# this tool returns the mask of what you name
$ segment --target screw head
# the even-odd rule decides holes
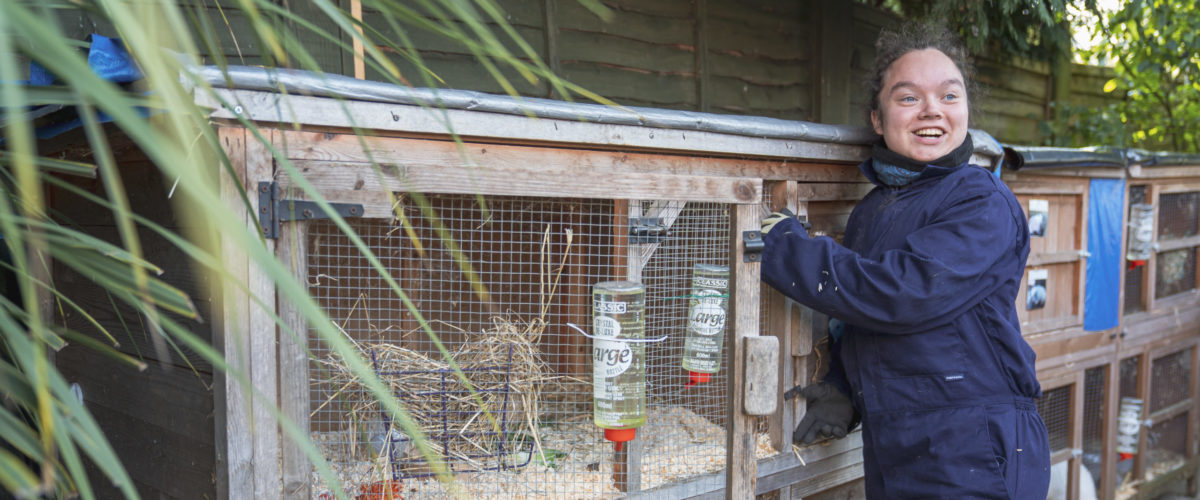
[[[239,105],[235,105],[234,109],[233,107],[233,112],[236,114],[241,115],[243,112],[243,107]]]

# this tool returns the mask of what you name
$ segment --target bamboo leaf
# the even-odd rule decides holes
[[[4,449],[0,447],[0,485],[4,490],[13,494],[18,497],[29,498],[35,497],[39,489],[39,480],[21,459]]]

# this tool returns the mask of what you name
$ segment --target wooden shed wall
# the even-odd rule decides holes
[[[68,381],[80,384],[85,405],[95,418],[144,498],[216,498],[212,366],[185,346],[169,347],[168,359],[161,359],[156,353],[145,319],[92,281],[62,265],[54,265],[52,278],[58,290],[83,309],[83,313],[63,304],[55,304],[55,321],[105,344],[111,343],[83,314],[88,314],[115,338],[117,350],[144,361],[148,367],[142,372],[82,345],[70,344],[55,355],[56,366]],[[132,210],[173,231],[183,231],[184,223],[166,196],[170,186],[141,152],[119,137],[113,136],[115,154],[127,183],[138,188],[127,188]],[[197,274],[182,250],[150,230],[142,229],[139,233],[145,259],[164,270],[160,278],[189,295],[199,310],[204,323],[171,316],[203,341],[212,341],[209,298],[204,274]],[[111,213],[63,189],[51,189],[49,200],[57,221],[114,244],[122,244]],[[101,499],[120,496],[109,480],[92,469],[91,481]],[[70,178],[72,185],[103,198],[106,191],[101,180]],[[67,159],[86,162],[87,150],[69,149],[60,152]],[[43,146],[54,150],[54,142]]]
[[[557,75],[624,105],[765,116],[837,124],[867,125],[867,99],[862,87],[874,58],[873,42],[882,28],[895,27],[901,20],[892,14],[857,2],[826,0],[775,2],[767,0],[605,0],[615,17],[607,23],[573,0],[500,0],[509,22],[527,47]],[[1051,117],[1056,84],[1050,64],[1021,61],[998,61],[982,55],[976,62],[981,89],[977,125],[1005,143],[1037,145],[1043,138],[1038,125]],[[367,25],[383,34],[394,46],[380,46],[400,70],[400,81],[409,85],[502,93],[506,92],[465,47],[422,29],[407,29],[402,37],[395,32],[393,21],[367,9],[362,15]],[[218,7],[199,2],[182,2],[199,35],[204,62],[255,65],[269,59],[248,27],[245,15],[235,6]],[[1117,101],[1117,96],[1103,93],[1103,84],[1113,77],[1111,69],[1071,64],[1067,101],[1076,106],[1097,106]],[[298,26],[285,27],[296,34],[323,71],[356,76],[355,55]],[[61,25],[68,36],[81,39],[94,32],[113,36],[113,29],[81,12],[63,11]],[[521,96],[561,98],[544,80],[529,81],[514,71],[499,70]],[[292,13],[340,36],[348,47],[353,43],[310,2],[282,2]],[[405,47],[405,38],[433,74],[423,73],[397,51]],[[520,58],[524,50],[503,33],[497,35]],[[385,80],[377,70],[364,64],[365,79]],[[350,13],[356,0],[336,0],[335,5]]]

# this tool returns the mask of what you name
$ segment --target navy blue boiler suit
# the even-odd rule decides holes
[[[1049,481],[1049,451],[1046,431],[1033,399],[1042,396],[1034,367],[1035,354],[1021,336],[1015,303],[1029,250],[1029,238],[1025,214],[1009,189],[985,169],[965,164],[951,169],[929,165],[915,181],[899,189],[879,184],[869,160],[859,168],[878,186],[857,205],[849,219],[843,247],[828,237],[810,237],[794,218],[781,222],[766,235],[762,266],[762,279],[792,299],[847,323],[843,335],[833,346],[829,373],[825,379],[848,393],[862,417],[864,469],[868,499],[950,498],[1045,499]]]

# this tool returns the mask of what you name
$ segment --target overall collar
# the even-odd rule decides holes
[[[866,177],[875,184],[897,187],[905,186],[918,179],[944,175],[957,168],[968,163],[974,151],[974,147],[970,135],[967,135],[962,144],[947,154],[928,163],[923,163],[897,153],[887,148],[882,139],[873,146],[871,158],[864,162],[860,167]]]

